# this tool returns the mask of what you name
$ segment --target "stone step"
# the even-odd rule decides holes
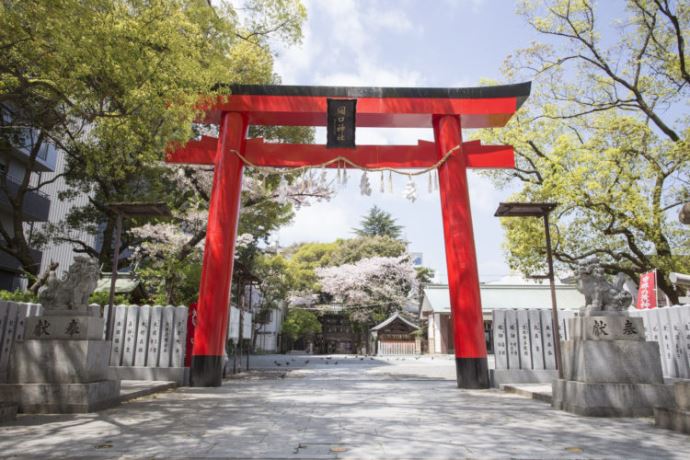
[[[655,427],[663,428],[686,434],[690,434],[690,411],[671,408],[654,407]]]
[[[0,402],[0,423],[16,420],[16,416],[18,411],[18,406],[16,403],[8,402]]]

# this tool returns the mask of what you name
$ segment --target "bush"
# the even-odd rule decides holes
[[[285,320],[282,326],[282,332],[288,336],[293,340],[321,332],[321,325],[316,315],[312,312],[300,309],[295,309],[289,311]]]
[[[97,304],[103,306],[109,304],[109,291],[101,291],[92,293],[89,299],[89,304]],[[116,294],[114,298],[114,305],[124,304],[128,304],[130,303],[127,295],[121,294]]]
[[[30,291],[26,291],[18,290],[14,291],[0,290],[0,300],[20,302],[37,302],[38,300],[37,296]]]

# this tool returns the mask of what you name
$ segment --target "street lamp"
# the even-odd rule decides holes
[[[500,203],[494,215],[496,217],[542,217],[544,222],[546,245],[548,268],[548,275],[541,275],[531,276],[531,278],[542,279],[548,279],[550,284],[551,299],[552,307],[552,328],[554,332],[554,339],[556,362],[559,378],[563,378],[562,362],[560,344],[560,331],[556,296],[552,252],[551,241],[548,216],[550,212],[557,207],[557,203]]]
[[[113,211],[116,215],[115,241],[112,265],[111,282],[109,294],[109,310],[106,333],[106,340],[111,340],[113,333],[112,329],[113,325],[113,308],[115,289],[118,271],[118,264],[120,253],[122,222],[124,217],[132,218],[137,217],[171,217],[170,208],[164,203],[146,203],[140,202],[138,203],[112,203],[106,206],[109,210]]]

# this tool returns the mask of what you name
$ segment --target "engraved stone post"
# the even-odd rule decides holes
[[[508,369],[507,354],[507,344],[505,316],[505,310],[493,310],[493,319],[492,324],[494,340],[494,352],[496,364],[496,369]]]

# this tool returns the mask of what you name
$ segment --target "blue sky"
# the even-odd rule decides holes
[[[309,18],[304,28],[304,40],[301,46],[278,50],[276,69],[284,84],[362,86],[425,86],[452,87],[477,86],[482,78],[501,79],[500,66],[507,55],[537,38],[528,26],[515,14],[513,1],[505,0],[305,0]],[[418,200],[413,204],[401,196],[407,177],[396,177],[393,194],[379,194],[379,176],[371,176],[373,192],[371,198],[359,194],[360,171],[351,171],[349,181],[330,202],[317,203],[298,211],[292,224],[282,229],[276,236],[281,245],[309,241],[328,241],[352,237],[352,229],[374,204],[392,214],[404,228],[410,251],[423,252],[425,265],[437,270],[437,281],[446,282],[446,269],[439,192],[427,193],[427,176],[417,177]],[[480,276],[482,280],[494,279],[509,272],[502,249],[503,235],[498,221],[493,214],[499,202],[507,198],[510,192],[497,190],[490,181],[470,171],[470,195]],[[419,139],[433,139],[430,129],[357,129],[358,144],[413,144]],[[325,142],[325,131],[317,130],[317,142]]]

